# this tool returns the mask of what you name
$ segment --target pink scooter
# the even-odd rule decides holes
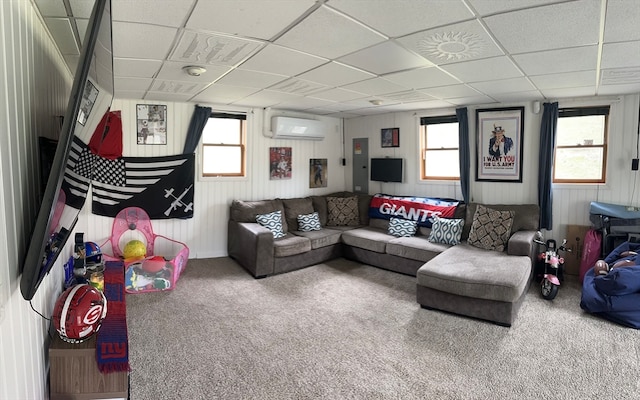
[[[561,283],[559,277],[563,272],[564,259],[558,255],[558,251],[572,251],[565,246],[568,240],[564,239],[561,246],[556,249],[556,240],[550,239],[545,242],[541,240],[541,234],[533,241],[539,244],[545,246],[545,251],[539,255],[540,262],[544,262],[544,270],[541,282],[541,294],[544,299],[553,300],[557,294]]]

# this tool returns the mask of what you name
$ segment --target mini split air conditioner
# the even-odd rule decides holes
[[[271,118],[271,124],[272,138],[277,139],[314,140],[323,140],[325,136],[325,129],[324,125],[321,121],[306,119],[277,116]]]

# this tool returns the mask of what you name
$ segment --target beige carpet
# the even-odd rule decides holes
[[[340,259],[286,274],[256,280],[229,258],[190,260],[175,290],[168,292],[128,295],[127,304],[131,367],[131,399],[512,399],[640,399],[640,331],[616,325],[585,313],[579,308],[580,288],[576,281],[565,282],[555,301],[542,300],[537,287],[532,286],[513,326],[508,328],[450,314],[422,309],[415,301],[415,278]]]

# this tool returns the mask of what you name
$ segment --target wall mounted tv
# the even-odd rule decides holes
[[[37,291],[42,281],[53,266],[74,228],[90,187],[92,167],[90,162],[86,173],[75,173],[66,168],[79,161],[82,156],[72,149],[78,140],[88,144],[103,116],[110,109],[113,98],[113,62],[111,20],[111,0],[96,0],[92,11],[75,75],[59,139],[39,211],[31,235],[31,239],[22,266],[22,275],[20,285],[22,295],[25,300],[31,300]]]
[[[372,181],[389,182],[402,182],[403,178],[403,158],[372,158],[370,168],[370,178]]]

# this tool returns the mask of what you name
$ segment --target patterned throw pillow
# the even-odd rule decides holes
[[[321,226],[318,212],[313,212],[312,214],[300,215],[297,216],[298,226],[299,231],[303,232],[316,231],[321,230]]]
[[[272,232],[275,239],[285,236],[285,233],[283,232],[282,219],[281,211],[276,211],[266,214],[260,214],[256,216],[256,222],[262,226],[268,229]]]
[[[327,226],[359,226],[359,215],[358,200],[356,196],[352,197],[347,197],[343,198],[337,197],[327,197],[327,212],[328,210]]]
[[[435,215],[433,218],[432,228],[428,240],[434,243],[440,243],[454,245],[459,244],[464,224],[464,219],[455,219],[441,218]]]
[[[407,237],[414,236],[416,232],[417,228],[417,222],[412,220],[408,220],[399,218],[395,218],[391,217],[389,223],[388,234],[398,237]]]
[[[515,213],[512,211],[500,211],[489,208],[482,205],[478,205],[473,220],[471,230],[469,234],[468,243],[476,247],[488,250],[504,251],[506,245],[511,234],[511,229]]]

